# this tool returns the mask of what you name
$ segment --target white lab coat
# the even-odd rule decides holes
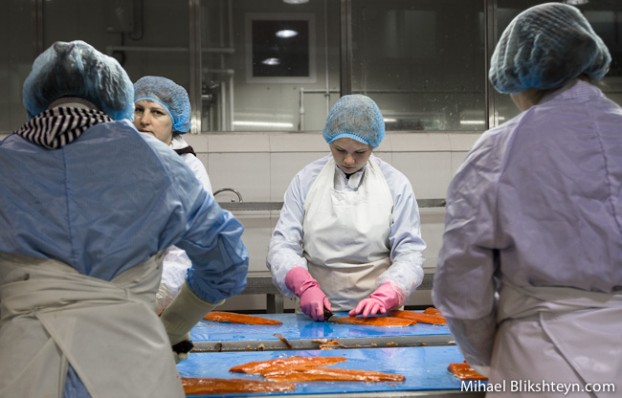
[[[54,260],[45,260],[0,254],[0,350],[2,357],[0,364],[0,396],[4,398],[43,397],[62,397],[69,363],[93,398],[112,397],[184,397],[167,335],[161,322],[155,314],[153,299],[160,279],[161,255],[152,258],[143,264],[132,268],[110,281],[106,281],[81,274],[71,267]]]
[[[359,189],[359,183],[364,183],[369,163],[373,163],[374,169],[379,170],[389,189],[392,202],[392,218],[390,224],[386,225],[390,250],[389,256],[391,261],[390,267],[375,280],[376,287],[385,282],[390,282],[402,290],[405,297],[409,297],[423,280],[423,252],[427,246],[421,237],[419,212],[415,196],[408,178],[403,174],[386,162],[372,154],[367,165],[360,171],[347,178],[344,172],[334,167],[334,179],[327,186],[334,187],[336,191],[355,192]],[[331,154],[311,162],[297,173],[291,182],[284,196],[284,204],[270,241],[267,259],[267,266],[271,271],[274,284],[285,296],[294,298],[294,294],[286,286],[285,279],[288,272],[294,267],[308,268],[303,238],[309,235],[304,225],[305,209],[309,204],[309,192],[321,172],[329,161],[334,161]],[[385,245],[383,238],[373,244]]]
[[[385,178],[373,161],[367,161],[365,173],[358,173],[351,176],[347,183],[357,186],[362,178],[364,179],[356,191],[335,190],[336,163],[331,159],[324,167],[311,187],[307,197],[303,222],[305,233],[303,239],[308,270],[319,283],[321,288],[330,300],[333,310],[340,311],[351,310],[361,300],[365,298],[375,290],[379,276],[390,267],[388,234],[391,223],[393,200]]]
[[[602,305],[603,299],[615,307],[622,284],[622,133],[622,108],[606,97],[597,86],[578,80],[546,96],[537,104],[500,126],[484,133],[470,152],[449,186],[445,230],[433,287],[433,302],[447,318],[456,341],[471,364],[490,368],[492,381],[529,378],[533,381],[561,382],[565,380],[590,382],[622,380],[618,348],[621,342],[619,309]],[[582,301],[570,302],[558,295],[562,287]],[[593,373],[578,363],[597,368],[610,363],[608,371]],[[608,373],[612,379],[603,380]]]
[[[173,300],[181,288],[185,281],[188,269],[191,267],[192,263],[184,250],[172,245],[168,250],[164,259],[162,277],[160,286],[156,295],[156,313],[160,314]],[[213,193],[210,179],[202,162],[193,153],[184,153],[180,155],[186,165],[190,168],[205,190],[211,194]],[[173,150],[187,148],[189,145],[182,136],[177,136],[173,138],[170,146]]]

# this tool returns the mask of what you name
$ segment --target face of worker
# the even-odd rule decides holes
[[[341,138],[334,141],[329,145],[334,159],[338,167],[347,174],[354,173],[362,169],[372,153],[372,147],[349,138]]]
[[[173,136],[172,119],[166,109],[158,103],[150,101],[143,100],[135,103],[134,120],[134,125],[139,131],[149,133],[153,135],[161,141],[168,145],[170,145]]]

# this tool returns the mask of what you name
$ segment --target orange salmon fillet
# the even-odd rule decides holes
[[[476,371],[466,362],[460,363],[450,363],[448,367],[448,371],[455,375],[455,376],[461,380],[487,380],[487,378]]]
[[[346,357],[325,357],[321,356],[315,357],[310,357],[292,356],[285,358],[280,358],[272,360],[260,361],[255,361],[235,366],[229,369],[232,372],[255,374],[264,374],[268,372],[276,372],[286,370],[303,370],[316,367],[325,366],[340,362],[345,361]]]
[[[371,371],[334,368],[314,368],[303,370],[285,370],[276,372],[272,372],[264,374],[265,380],[278,381],[304,382],[309,381],[346,381],[369,382],[401,382],[406,379],[403,375]]]
[[[371,317],[367,318],[359,317],[334,317],[330,319],[330,322],[345,324],[353,324],[369,326],[392,327],[401,327],[410,326],[416,324],[416,321],[409,319],[400,318],[391,316],[380,316],[376,317]]]
[[[280,325],[283,323],[280,321],[251,315],[217,311],[212,311],[205,315],[203,319],[211,321],[227,323],[245,324],[262,325]]]
[[[395,310],[391,312],[391,316],[403,319],[407,319],[422,323],[432,324],[443,325],[447,323],[445,318],[440,315],[441,314],[437,315],[428,313],[423,313],[405,310]]]
[[[237,379],[201,378],[185,378],[182,379],[182,384],[185,394],[215,394],[234,393],[257,392],[277,392],[294,391],[296,386],[292,383],[278,382],[251,380]]]

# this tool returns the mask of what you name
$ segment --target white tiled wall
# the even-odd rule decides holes
[[[185,137],[195,149],[207,168],[214,190],[229,187],[238,190],[246,201],[259,202],[281,202],[283,194],[292,177],[307,163],[329,153],[329,149],[319,133],[282,134],[278,133],[231,133],[212,135],[189,135]],[[466,154],[478,137],[479,133],[438,133],[387,134],[381,146],[376,150],[376,154],[399,169],[410,179],[417,199],[433,199],[444,198],[449,181]]]

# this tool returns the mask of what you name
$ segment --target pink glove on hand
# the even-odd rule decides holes
[[[360,301],[354,309],[349,312],[349,316],[354,316],[362,314],[363,318],[380,313],[384,314],[389,310],[399,307],[404,303],[403,293],[399,289],[389,282],[385,282],[380,286],[367,298]]]
[[[286,286],[298,296],[300,300],[300,305],[302,312],[309,316],[316,321],[324,321],[324,308],[332,311],[329,300],[321,289],[318,282],[314,279],[306,269],[302,267],[293,267],[287,274],[285,280]]]

